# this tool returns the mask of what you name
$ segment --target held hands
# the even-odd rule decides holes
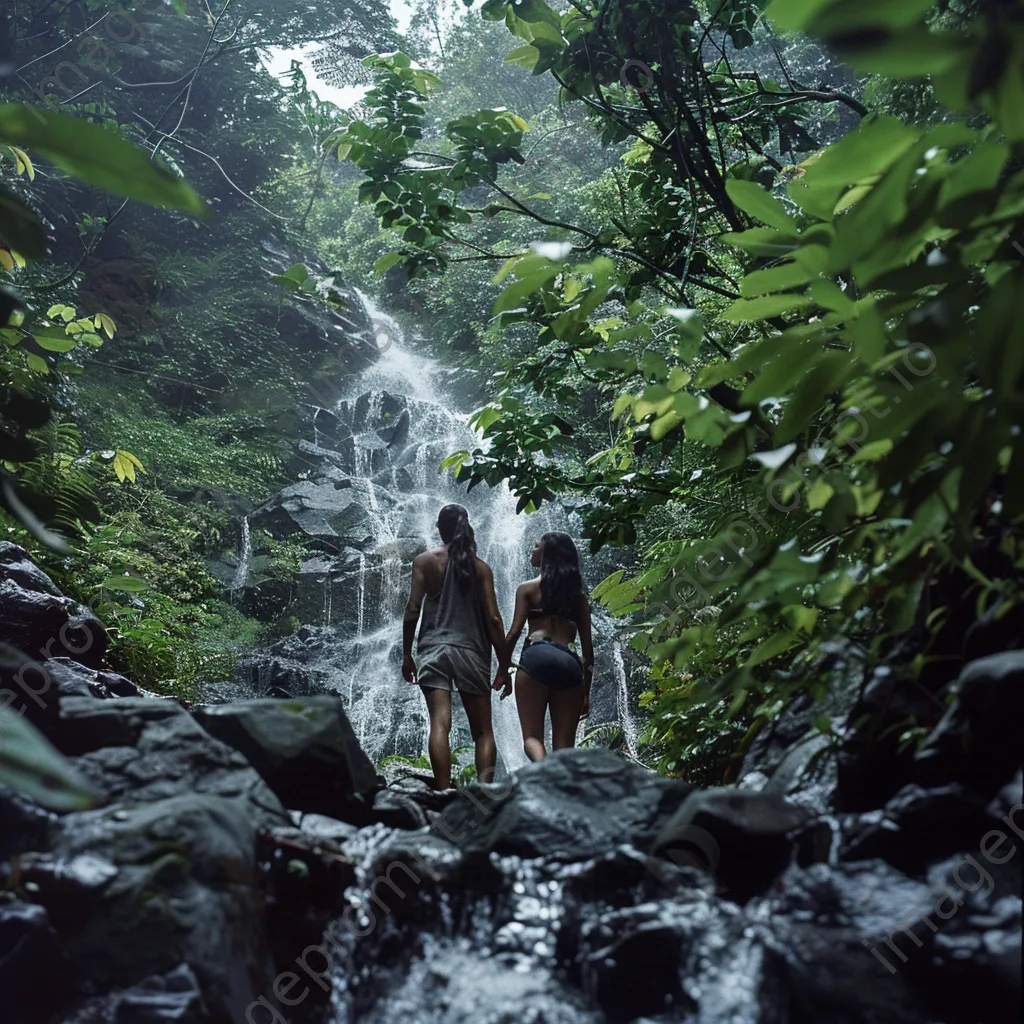
[[[403,655],[402,668],[402,674],[405,680],[411,684],[417,684],[417,678],[416,667],[411,655]]]
[[[513,693],[513,687],[511,679],[507,671],[499,671],[492,685],[492,689],[496,691],[501,690],[500,700],[503,700]]]

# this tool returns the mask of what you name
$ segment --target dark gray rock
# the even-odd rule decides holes
[[[270,825],[286,822],[284,809],[274,794],[241,754],[206,731],[175,701],[146,698],[121,698],[102,700],[89,697],[67,697],[63,702],[57,745],[65,754],[76,755],[74,765],[110,799],[142,802],[164,799],[186,793],[205,794],[243,799],[249,808],[253,821]]]
[[[672,1019],[685,1019],[699,1010],[699,1004],[684,990],[683,981],[686,962],[694,944],[694,936],[660,906],[649,904],[641,907],[613,911],[583,930],[577,957],[582,987],[600,1008],[609,1024],[626,1024],[639,1018],[665,1019],[661,1014],[670,1015]]]
[[[243,754],[287,807],[360,823],[368,822],[373,796],[379,786],[373,766],[359,745],[338,696],[320,696],[291,701],[268,699],[194,708],[193,713],[197,722],[209,733]]]
[[[879,861],[833,866],[818,864],[806,869],[790,867],[769,896],[750,905],[753,916],[773,922],[766,936],[781,994],[779,1016],[770,1020],[827,1021],[839,1024],[929,1024],[939,1018],[929,1004],[926,979],[933,976],[929,960],[933,934],[919,916],[931,907],[929,886],[909,879]],[[996,1021],[979,1014],[976,1020]]]
[[[984,993],[985,1012],[989,1020],[1000,1022],[1021,1020],[1021,939],[1022,935],[1021,886],[1022,873],[1020,857],[1024,857],[1024,840],[1003,824],[1002,829],[1007,838],[999,847],[985,846],[999,860],[1017,852],[1002,864],[993,863],[978,848],[933,866],[927,875],[934,892],[946,892],[942,909],[945,920],[933,915],[937,930],[931,947],[934,976],[929,980],[936,1010],[958,1020],[971,1020],[978,1012],[978,993]]]
[[[49,654],[53,654],[60,632],[68,623],[67,599],[44,591],[29,590],[11,578],[0,578],[0,641],[17,647],[34,657],[44,658]],[[56,653],[64,653],[58,648]]]
[[[906,784],[919,780],[912,747],[902,744],[899,738],[908,721],[926,725],[936,723],[940,715],[935,699],[920,687],[907,668],[882,665],[875,669],[861,696],[850,711],[846,720],[847,728],[838,750],[836,809],[849,812],[866,811],[880,808]]]
[[[1020,736],[1020,724],[1024,719],[1024,651],[1009,651],[972,661],[964,668],[954,686],[954,700],[916,757],[917,778],[928,786],[949,782],[965,782],[987,798],[993,796],[1014,774],[1021,764],[1023,748]]]
[[[794,852],[793,834],[807,822],[811,815],[807,809],[794,804],[775,794],[726,788],[718,788],[691,793],[660,832],[654,845],[654,853],[676,862],[696,863],[710,871],[730,898],[741,900],[763,891],[786,869]]]
[[[117,875],[94,894],[91,911],[79,917],[74,928],[61,935],[70,970],[77,981],[104,990],[134,986],[153,974],[166,974],[185,962],[199,981],[205,1001],[213,1013],[238,1024],[244,1021],[244,1008],[264,990],[274,974],[267,950],[264,898],[257,885],[254,820],[247,801],[197,794],[187,794],[142,805],[116,805],[100,810],[74,813],[63,818],[54,840],[54,856],[68,864],[87,856],[115,866]],[[64,892],[42,886],[36,897],[43,906],[58,906]]]
[[[106,629],[100,619],[87,607],[76,602],[68,602],[68,620],[65,628],[59,632],[57,642],[52,649],[48,648],[49,656],[62,656],[65,651],[73,659],[85,665],[99,669],[103,664],[109,641]]]
[[[46,735],[52,738],[59,716],[59,697],[58,688],[54,683],[48,664],[34,659],[7,643],[0,643],[0,721],[24,717]]]
[[[303,480],[286,487],[269,502],[254,512],[250,519],[251,529],[262,529],[279,539],[302,533],[310,538],[327,539],[339,548],[349,546],[360,548],[367,547],[372,540],[374,527],[372,518],[364,503],[365,495],[354,488],[338,489],[330,481],[318,482]]]
[[[11,542],[0,542],[0,578],[10,579],[26,589],[59,597],[63,596],[50,577],[33,562],[25,549]]]
[[[393,788],[387,788],[378,792],[374,798],[371,813],[373,820],[394,828],[413,830],[427,826],[427,817],[419,802],[410,795]]]
[[[880,858],[908,875],[923,875],[928,866],[961,850],[976,849],[987,831],[999,827],[1000,821],[987,810],[984,800],[961,784],[951,784],[928,790],[910,784],[890,800],[883,811],[865,813],[844,824],[840,859],[854,861]]]
[[[5,864],[8,858],[26,851],[42,849],[46,846],[50,829],[57,817],[26,797],[16,794],[8,788],[0,786],[0,877],[15,870],[14,865]]]
[[[129,988],[87,1001],[70,1016],[63,1018],[61,1024],[205,1024],[211,1020],[204,1003],[198,981],[186,963],[164,975],[154,975]]]
[[[69,655],[86,664],[100,666],[108,644],[107,633],[101,622],[90,610],[62,595],[49,576],[31,561],[25,551],[17,545],[5,542],[0,549],[0,642],[11,644],[32,657],[43,660],[58,656]]]
[[[468,786],[460,791],[431,831],[456,843],[468,853],[499,853],[561,861],[582,861],[625,843],[647,851],[667,821],[689,794],[692,787],[682,782],[658,777],[608,751],[573,749],[556,752],[543,762],[527,765],[504,783]]]
[[[46,911],[42,906],[0,897],[0,988],[5,1024],[37,1024],[59,1001],[65,990],[64,979],[52,970],[59,957],[57,936],[50,924]]]
[[[61,657],[51,659],[46,663],[46,667],[57,686],[58,694],[64,696],[96,697],[102,699],[109,699],[113,697],[139,697],[144,695],[144,691],[133,682],[125,677],[116,673],[89,668],[69,658]]]

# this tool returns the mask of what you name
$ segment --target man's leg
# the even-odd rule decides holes
[[[468,717],[472,737],[475,744],[475,761],[478,780],[482,782],[492,782],[496,764],[496,749],[492,724],[492,708],[490,691],[485,695],[465,692],[460,689],[460,695]]]
[[[535,680],[520,667],[515,676],[515,695],[524,741],[524,751],[531,761],[545,760],[544,729],[548,698],[548,688]]]
[[[426,700],[430,723],[428,751],[437,789],[447,789],[451,787],[451,753],[449,741],[452,721],[451,702],[451,692],[447,688],[421,687]]]

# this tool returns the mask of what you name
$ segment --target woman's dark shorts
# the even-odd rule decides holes
[[[582,664],[578,656],[567,646],[546,638],[541,638],[536,640],[527,640],[519,660],[519,667],[538,682],[553,689],[569,689],[582,684],[583,680]]]

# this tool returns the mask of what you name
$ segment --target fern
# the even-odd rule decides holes
[[[33,431],[30,436],[40,450],[35,458],[19,466],[18,482],[35,493],[43,496],[52,506],[52,520],[61,527],[74,529],[77,520],[94,520],[99,514],[95,499],[97,482],[93,474],[93,461],[82,454],[81,433],[75,424],[52,419],[46,425]]]

